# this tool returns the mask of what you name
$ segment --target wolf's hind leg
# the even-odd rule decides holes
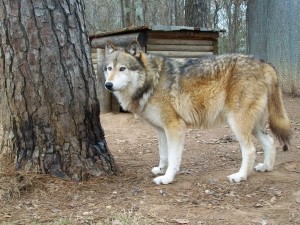
[[[272,171],[275,161],[276,149],[274,145],[274,141],[272,137],[269,135],[263,132],[264,131],[260,129],[256,129],[253,133],[256,138],[260,141],[263,146],[264,154],[264,162],[259,164],[255,166],[255,170],[261,172]]]
[[[159,160],[159,166],[155,167],[152,168],[151,172],[156,175],[163,174],[164,174],[166,169],[168,165],[168,155],[167,140],[165,132],[161,129],[157,129],[158,136],[159,152],[160,159]]]
[[[182,153],[184,146],[185,137],[186,133],[186,126],[184,122],[180,120],[175,122],[174,121],[166,128],[165,132],[167,140],[168,152],[168,167],[166,171],[165,175],[157,177],[153,180],[154,183],[159,184],[167,184],[171,183],[174,179],[175,175],[176,175],[180,168]]]
[[[247,180],[248,175],[253,169],[253,168],[255,161],[256,153],[255,148],[251,139],[251,128],[248,123],[247,125],[247,120],[243,121],[244,120],[238,119],[243,117],[238,117],[238,115],[232,115],[232,116],[228,118],[228,123],[231,129],[234,133],[240,145],[242,154],[242,163],[239,172],[229,175],[228,178],[231,182],[237,182],[237,183],[243,180]]]

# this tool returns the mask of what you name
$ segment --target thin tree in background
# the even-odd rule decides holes
[[[178,20],[178,15],[177,17],[178,13],[177,0],[174,0],[174,15],[175,19],[174,19],[176,27],[177,26],[179,25]]]
[[[144,12],[147,7],[147,1],[141,0],[120,0],[121,15],[122,27],[127,27],[143,25],[145,24],[145,12]]]
[[[135,15],[136,19],[135,22],[135,26],[143,25],[145,24],[143,8],[143,1],[141,0],[135,0]]]
[[[78,180],[107,173],[114,174],[118,171],[113,158],[108,149],[99,118],[99,103],[96,96],[95,83],[95,78],[91,63],[89,41],[84,20],[84,7],[81,0],[71,1],[45,1],[41,0],[29,1],[19,1],[1,0],[0,5],[0,32],[3,73],[0,78],[3,131],[3,136],[0,151],[2,160],[12,159],[17,169],[51,174],[56,176]]]
[[[236,52],[240,51],[241,45],[241,39],[244,43],[246,43],[246,37],[243,38],[243,41],[241,36],[241,32],[246,32],[246,5],[245,1],[241,0],[227,0],[229,1],[224,1],[224,7],[226,14],[226,18],[228,39],[228,47],[227,51],[231,53],[232,52]],[[246,48],[243,49],[246,51]],[[244,23],[244,28],[243,26]]]
[[[218,16],[220,9],[221,11],[222,6],[221,2],[219,0],[215,0],[214,3],[214,10],[213,12],[211,22],[212,20],[211,25],[212,23],[211,27],[214,29],[217,29],[219,24],[219,14]],[[212,7],[211,5],[210,9]]]
[[[125,14],[124,12],[125,18],[125,27],[131,27],[133,25],[132,16],[131,0],[124,0],[124,10]]]
[[[121,17],[122,27],[125,27],[126,25],[125,15],[124,6],[124,1],[122,0],[120,0],[120,5],[121,13]]]

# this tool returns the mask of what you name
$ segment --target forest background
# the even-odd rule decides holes
[[[115,30],[127,27],[149,25],[185,26],[198,27],[204,30],[208,29],[215,30],[226,30],[226,32],[220,33],[219,46],[219,53],[247,53],[247,28],[246,24],[247,0],[158,0],[90,0],[85,0],[86,10],[86,23],[90,34]]]

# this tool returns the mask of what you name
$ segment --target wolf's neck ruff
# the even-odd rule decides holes
[[[151,88],[151,87],[150,83],[145,83],[142,87],[138,89],[133,93],[132,98],[133,101],[138,101],[142,98],[143,98],[144,95],[147,95]]]
[[[153,92],[153,88],[149,87],[141,89],[138,93],[135,93],[129,94],[128,91],[129,90],[119,91],[114,92],[115,95],[120,103],[122,108],[127,111],[133,112],[138,114],[143,112],[148,101]]]

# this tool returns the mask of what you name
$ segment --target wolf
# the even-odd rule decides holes
[[[190,59],[173,59],[145,53],[138,42],[134,41],[126,48],[117,47],[111,42],[106,43],[104,64],[105,87],[115,95],[123,109],[139,115],[156,129],[158,134],[159,156],[159,164],[151,170],[157,177],[152,181],[157,184],[168,184],[174,181],[175,175],[179,172],[187,128],[209,128],[226,121],[240,145],[242,156],[241,166],[239,171],[228,176],[231,182],[240,182],[247,179],[249,173],[253,170],[264,172],[273,170],[276,151],[273,138],[265,132],[265,125],[268,120],[272,133],[283,143],[286,150],[289,143],[291,131],[289,119],[283,104],[282,95],[276,72],[272,65],[252,56],[237,54],[206,56]],[[262,144],[264,152],[264,161],[255,165],[256,151],[252,139],[253,134]]]

